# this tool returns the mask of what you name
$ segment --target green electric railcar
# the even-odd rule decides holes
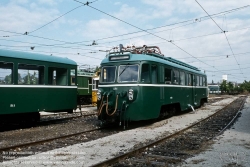
[[[39,111],[54,112],[72,112],[77,105],[77,87],[71,84],[71,71],[77,71],[77,64],[70,59],[39,54],[5,50],[0,50],[0,90],[1,94],[0,99],[1,103],[0,108],[0,120],[6,120],[7,117],[14,120],[38,120],[40,117]]]
[[[71,83],[75,85],[76,83],[78,92],[77,95],[77,101],[78,105],[84,105],[91,104],[92,102],[92,87],[96,84],[92,82],[95,75],[94,71],[91,71],[82,69],[78,69],[77,72],[77,82],[75,82],[75,75],[73,71],[71,74]]]
[[[121,123],[123,121],[133,121],[153,119],[167,115],[173,115],[177,109],[178,110],[182,111],[199,107],[201,105],[207,101],[208,92],[207,91],[207,79],[206,74],[202,73],[198,68],[169,57],[164,57],[159,48],[155,46],[146,47],[146,46],[126,49],[121,45],[119,51],[110,52],[101,63],[101,70],[98,93],[97,92],[98,100],[97,104],[98,114],[98,118],[103,123],[118,121]]]

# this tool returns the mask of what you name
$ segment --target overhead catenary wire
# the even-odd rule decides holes
[[[65,47],[60,45],[50,44],[46,44],[36,43],[26,42],[14,40],[6,39],[0,39],[0,40],[21,43],[31,44],[33,46],[38,47],[42,46],[51,47],[63,48],[78,49],[80,49],[81,48],[68,47]],[[176,42],[186,40],[194,39],[198,38],[211,36],[215,35],[219,35],[222,33],[220,32],[218,33],[213,33],[207,34],[196,36],[186,38],[178,39],[173,40]],[[241,28],[233,30],[227,31],[227,33],[238,31],[243,31],[241,30],[249,29],[250,27],[243,27],[245,28]],[[99,43],[98,46],[93,45],[95,46],[92,47],[103,47],[108,48],[110,47],[99,45],[102,44],[108,43],[106,42],[104,43]],[[160,42],[148,44],[151,45],[161,44],[163,43],[170,42],[168,41],[163,41],[165,42]],[[107,42],[110,43],[125,40],[123,39],[115,41]],[[142,36],[137,36],[129,39],[137,38],[146,35],[140,35]],[[97,51],[99,50],[87,49],[82,49],[80,50],[88,50]],[[15,46],[8,46],[11,47],[17,47]],[[214,57],[212,56],[205,56],[208,57]],[[26,46],[19,46],[21,47],[25,47]],[[31,47],[32,46],[28,46],[26,47]],[[235,54],[233,55],[237,55],[239,54]],[[222,56],[226,56],[228,55],[224,55]],[[230,56],[229,53],[228,56]],[[161,32],[163,31],[158,31]],[[201,57],[196,57],[199,58]],[[187,59],[189,58],[184,58]],[[156,33],[158,33],[157,31]]]
[[[179,22],[173,23],[165,25],[152,28],[148,29],[145,29],[146,31],[158,29],[170,26],[181,24],[188,22],[192,22],[193,25],[195,23],[194,20],[195,19],[188,19],[190,20],[186,20]],[[246,5],[241,7],[228,10],[217,13],[210,15],[211,16],[219,16],[223,14],[227,14],[229,13],[239,11],[237,10],[242,10],[242,9],[250,7],[250,5]],[[129,33],[122,34],[113,36],[107,37],[96,39],[95,40],[97,41],[109,39],[123,36],[132,35],[130,34],[135,34],[140,33],[145,31],[140,30],[142,31],[137,31]],[[94,40],[88,40],[88,41],[72,42],[68,44],[78,44],[86,42],[90,42]],[[200,17],[199,20],[205,19],[203,20],[209,19],[208,16],[202,16],[204,17]],[[177,29],[175,28],[170,28],[173,29]],[[180,26],[176,28],[182,27]],[[191,23],[186,24],[188,25]],[[60,45],[62,44],[57,44]],[[114,42],[116,42],[115,40]],[[110,43],[109,41],[108,43]]]
[[[53,39],[42,37],[30,35],[28,33],[25,35],[37,38],[45,39],[46,40],[50,40],[58,42],[63,42],[60,44],[54,44],[48,45],[46,46],[51,46],[71,44],[79,44],[85,42],[90,42],[93,40],[88,41],[74,42],[70,42],[54,39]],[[249,7],[249,5],[245,5],[247,6],[244,6],[232,9],[225,11],[220,12],[215,14],[209,15],[212,16],[219,16],[219,15],[233,12],[244,9],[245,8]],[[180,21],[182,22],[173,23],[166,25],[149,29],[147,29],[147,31],[165,27],[168,26],[175,25],[187,22],[193,21],[195,19],[189,19],[191,20]],[[98,39],[96,40],[101,40],[113,38],[127,35],[132,34],[143,32],[144,31],[135,31],[137,32],[128,33],[114,36],[103,38]],[[19,33],[7,31],[1,30],[0,31],[18,34],[23,35],[23,33]],[[101,43],[100,44],[110,43],[113,42],[122,41],[123,39],[122,40],[118,40],[109,42]],[[200,17],[199,20],[205,19],[209,16],[202,16],[204,17]],[[184,25],[176,27],[175,28],[171,28],[171,29],[175,29],[183,26]],[[131,39],[139,37],[141,36],[139,36],[130,38],[127,39]],[[145,35],[141,35],[144,36],[149,35],[147,34]],[[161,32],[166,31],[168,30],[164,30]],[[92,3],[94,2],[96,1],[92,1]],[[88,46],[90,45],[86,45],[84,46]],[[85,4],[82,5],[86,5],[86,2]],[[92,45],[95,47],[97,46]],[[187,24],[188,25],[191,23]],[[186,26],[185,24],[184,26]],[[126,40],[125,38],[124,40]],[[185,40],[184,38],[183,40]],[[175,41],[177,41],[176,39]],[[192,23],[193,25],[193,22]]]
[[[99,0],[95,0],[95,1],[85,3],[85,4],[78,6],[72,9],[56,18],[49,22],[39,27],[34,30],[28,32],[28,31],[23,34],[25,35],[30,34],[39,30],[50,24],[64,16],[79,8],[84,6],[88,4],[94,3],[95,2]]]
[[[72,42],[67,43],[70,44],[72,44]],[[195,57],[199,59],[199,57],[195,56]],[[142,31],[137,31],[140,32],[144,32]],[[117,35],[118,37],[120,36],[118,35]],[[177,42],[177,40],[174,41]],[[170,41],[165,41],[168,42]],[[193,19],[192,18],[192,20],[193,20]],[[184,38],[184,40],[185,40],[185,39]],[[99,44],[99,43],[98,42],[98,44]],[[62,43],[62,45],[63,45],[63,44]]]
[[[102,13],[109,16],[122,22],[131,26],[140,30],[148,33],[156,37],[169,42],[185,53],[199,61],[206,65],[211,67],[219,71],[221,71],[215,68],[215,67],[208,64],[203,61],[202,61],[198,59],[194,56],[179,46],[173,42],[166,39],[162,37],[156,35],[143,29],[136,26],[132,24],[118,18],[103,11],[101,11],[101,10],[91,6],[92,5],[89,5],[87,6]],[[72,0],[77,2],[79,3],[83,3],[77,0]]]
[[[93,40],[82,41],[78,42],[72,42],[64,41],[56,39],[54,39],[43,37],[31,35],[27,32],[25,35],[27,36],[31,36],[32,37],[44,39],[58,42],[62,42],[62,44],[53,44],[56,45],[73,44],[78,44],[86,42],[92,42]],[[224,14],[226,14],[238,11],[238,10],[242,10],[242,9],[250,7],[250,5],[245,5],[247,6],[244,6],[228,10],[213,14],[209,15],[212,16],[218,16]],[[194,19],[188,19],[190,20],[186,20],[179,22],[173,23],[166,25],[161,26],[148,29],[146,29],[147,31],[161,28],[174,25],[180,24],[192,21],[193,23]],[[123,36],[142,32],[144,31],[137,31],[135,32],[134,32],[123,34],[118,35],[114,36],[108,37],[97,39],[95,40],[97,41],[107,39]],[[1,30],[0,31],[5,32],[12,33],[20,35],[24,35],[24,34],[24,33],[13,32],[9,31]],[[209,16],[202,16],[204,17],[200,17],[198,20],[206,19]],[[96,1],[92,1],[92,3],[94,2]],[[83,3],[83,5],[85,4],[87,3]]]
[[[77,56],[77,55],[91,58],[96,59],[102,60],[104,59],[100,58],[84,55],[89,53],[90,52],[86,53],[67,53],[57,52],[53,52],[39,51],[32,51],[32,53],[43,53],[52,55],[52,53],[57,54],[61,56],[64,55],[68,55],[66,54],[70,55],[74,55]],[[27,50],[18,49],[14,49],[14,50],[12,48],[11,51],[17,51],[27,52]],[[6,50],[10,50],[10,49],[3,48]],[[1,48],[1,44],[0,46]]]
[[[235,56],[230,43],[226,34],[226,31],[223,30],[221,28],[209,14],[202,6],[197,0],[195,0],[198,4],[203,10],[204,11],[205,11],[210,18],[217,26],[220,30],[222,30],[222,31],[224,34],[230,48],[231,52],[232,52],[236,62],[244,78],[245,78],[245,77],[240,66],[240,65],[237,60]]]

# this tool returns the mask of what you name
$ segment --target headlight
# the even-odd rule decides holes
[[[101,101],[101,90],[98,90],[97,95],[98,102],[100,99]]]
[[[132,89],[129,89],[128,94],[128,99],[131,101],[135,98],[133,97],[134,95],[134,93]]]

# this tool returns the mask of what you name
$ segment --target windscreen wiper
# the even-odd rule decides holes
[[[125,66],[125,67],[119,75],[120,76],[128,67],[128,65]]]

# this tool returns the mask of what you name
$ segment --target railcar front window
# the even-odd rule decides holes
[[[107,67],[103,67],[102,70],[102,76],[101,74],[102,79],[101,81],[105,83],[115,82],[115,77],[116,67],[114,66],[105,66]]]
[[[12,84],[13,82],[13,77],[12,79],[13,74],[12,76],[13,63],[0,62],[0,84]]]
[[[119,67],[118,78],[118,82],[137,82],[138,80],[138,76],[139,66],[137,65],[122,65],[120,66]]]

